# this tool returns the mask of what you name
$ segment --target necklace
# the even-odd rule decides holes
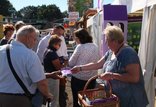
[[[124,45],[124,43],[122,43],[118,49],[114,54],[117,55],[119,51]]]

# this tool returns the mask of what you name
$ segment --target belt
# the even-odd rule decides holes
[[[6,93],[0,92],[0,95],[5,95],[18,96],[27,96],[25,94],[19,93]]]

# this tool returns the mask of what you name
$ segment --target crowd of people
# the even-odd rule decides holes
[[[18,21],[14,26],[10,24],[6,24],[3,29],[4,33],[4,37],[0,41],[0,97],[0,106],[5,107],[41,107],[47,101],[51,101],[51,107],[67,107],[66,98],[67,100],[67,94],[65,90],[67,78],[62,75],[60,71],[66,67],[70,68],[71,72],[71,87],[73,99],[73,107],[81,107],[78,103],[78,92],[82,90],[88,80],[92,77],[96,75],[102,80],[106,80],[110,82],[112,86],[112,92],[118,96],[120,100],[120,107],[145,107],[148,105],[148,101],[145,90],[144,86],[144,82],[140,63],[139,58],[136,52],[129,46],[124,42],[124,38],[122,30],[116,26],[107,26],[104,30],[105,40],[109,49],[101,59],[98,48],[93,42],[93,38],[86,29],[80,28],[74,31],[73,38],[77,45],[71,57],[69,59],[67,52],[67,48],[64,36],[63,35],[65,31],[64,27],[60,25],[56,25],[50,33],[46,36],[40,40],[38,39],[39,31],[35,27],[31,25],[26,25],[23,21]],[[88,89],[92,89],[96,87],[97,82],[98,81],[94,80],[89,84]],[[98,75],[98,69],[102,69],[102,73]],[[9,57],[7,50],[11,51]],[[10,64],[9,59],[10,59],[12,64]]]

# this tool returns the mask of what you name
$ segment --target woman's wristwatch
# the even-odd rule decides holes
[[[80,65],[79,70],[80,71],[82,71],[82,67]]]

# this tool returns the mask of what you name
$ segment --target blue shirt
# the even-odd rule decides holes
[[[141,70],[141,65],[140,67],[140,78],[138,83],[128,83],[116,80],[111,80],[112,87],[113,93],[114,93],[119,97],[120,101],[120,106],[123,107],[147,107],[145,106],[149,103],[148,102],[144,86],[144,82],[143,77]],[[139,64],[140,66],[140,62],[137,53],[131,47],[127,46],[127,47],[122,48],[119,53],[116,57],[115,59],[111,60],[112,51],[109,50],[105,55],[105,63],[103,67],[104,72],[110,72],[122,74],[126,73],[125,68],[127,65],[132,64]]]
[[[12,41],[11,44],[10,51],[10,55],[12,63],[13,66],[16,72],[25,85],[32,94],[34,94],[36,90],[37,86],[37,82],[38,82],[41,80],[45,79],[44,71],[39,59],[36,53],[29,49],[23,44],[17,41]],[[2,45],[4,46],[0,46],[0,92],[7,93],[24,93],[23,89],[21,87],[16,80],[9,67],[7,60],[6,51],[6,46],[8,45]]]

